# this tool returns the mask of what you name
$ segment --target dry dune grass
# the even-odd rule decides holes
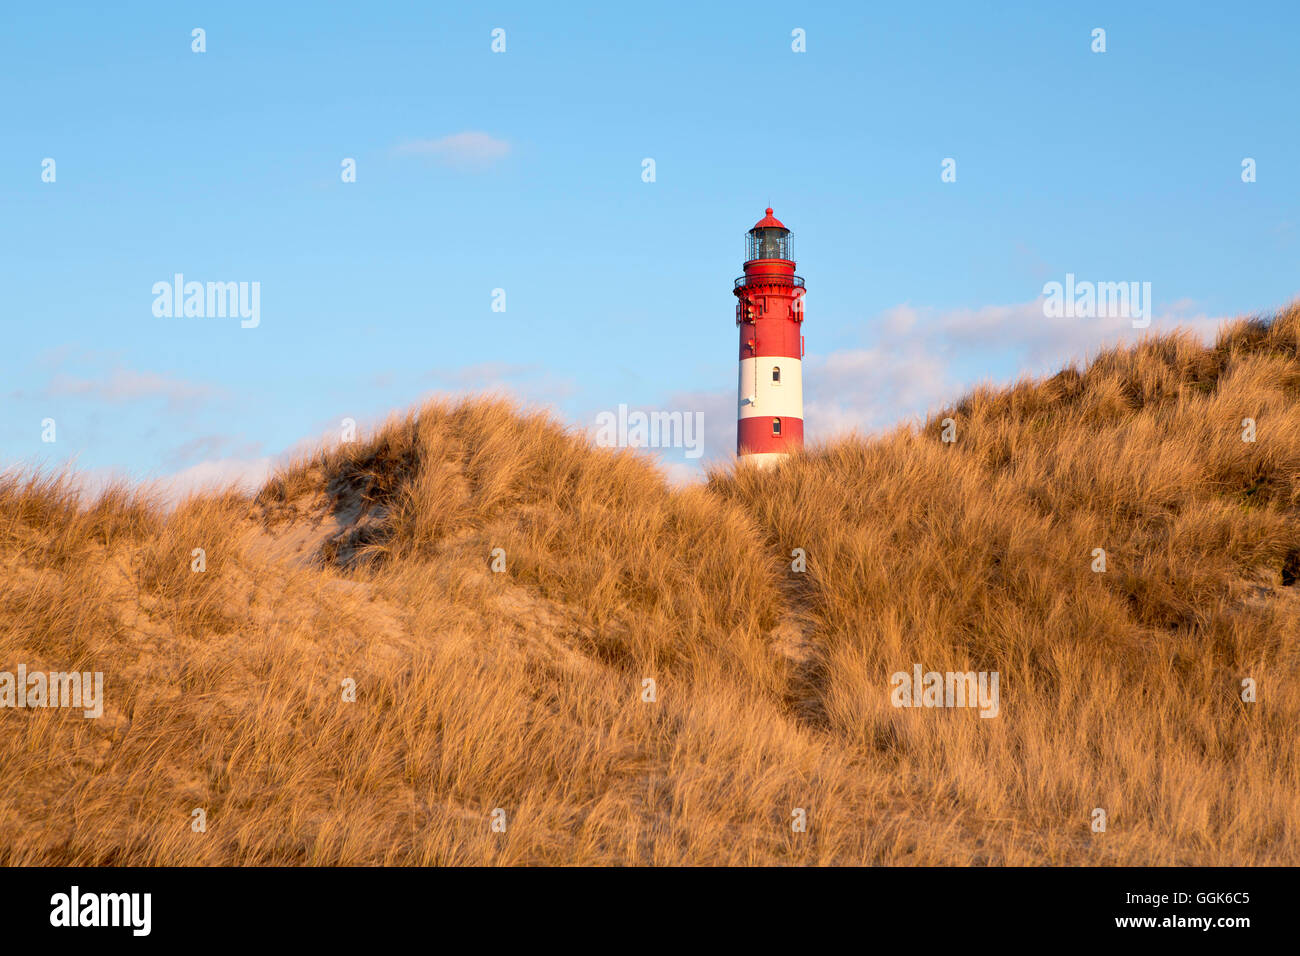
[[[118,486],[86,505],[64,478],[12,474],[0,480],[0,670],[103,670],[107,692],[101,719],[62,709],[0,709],[0,862],[11,864],[1279,864],[1300,860],[1300,308],[1265,322],[1237,322],[1212,349],[1172,335],[1036,382],[978,391],[923,426],[812,450],[774,470],[720,469],[701,487],[673,490],[649,461],[608,450],[498,400],[433,405],[286,468],[252,498],[232,492],[197,497],[168,512],[141,492]],[[891,707],[890,674],[923,669],[999,672],[1001,713]],[[1107,810],[1107,832],[1090,832],[1095,807]],[[1240,700],[1242,678],[1257,682],[1257,702]],[[794,808],[807,811],[807,832],[791,830]],[[790,569],[794,548],[807,552],[806,573]],[[1242,441],[1244,418],[1255,419],[1257,441]],[[206,832],[191,829],[195,808],[206,811]],[[1105,549],[1106,573],[1093,572],[1095,548]]]

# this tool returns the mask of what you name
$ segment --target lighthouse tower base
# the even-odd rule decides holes
[[[738,457],[738,463],[759,468],[769,468],[790,456],[786,453],[761,453],[757,454],[743,454]]]

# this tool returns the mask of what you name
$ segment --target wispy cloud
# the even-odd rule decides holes
[[[222,390],[209,385],[187,381],[162,373],[134,370],[119,365],[103,377],[90,378],[59,372],[52,377],[44,390],[44,395],[51,398],[78,397],[116,404],[152,399],[162,399],[174,410],[223,395]]]
[[[1026,303],[914,315],[913,321],[943,336],[954,347],[976,346],[986,349],[1001,349],[1021,355],[1023,373],[1040,374],[1072,361],[1084,362],[1104,346],[1135,343],[1147,334],[1156,334],[1180,329],[1189,331],[1205,342],[1212,342],[1226,317],[1212,317],[1196,309],[1188,299],[1175,302],[1153,317],[1149,329],[1134,328],[1131,319],[1117,316],[1106,318],[1049,317],[1044,314],[1043,299],[1039,298]]]
[[[867,433],[883,429],[920,414],[953,396],[961,387],[948,363],[921,339],[895,341],[870,348],[834,351],[824,356],[809,356],[804,367],[805,394],[804,415],[808,437],[813,440],[824,440],[852,431]]]
[[[1185,299],[1173,303],[1154,316],[1148,329],[1135,329],[1128,318],[1052,318],[1045,316],[1041,297],[1028,302],[946,310],[899,305],[882,313],[872,325],[872,347],[808,355],[805,370],[805,417],[809,438],[824,439],[852,430],[874,432],[919,417],[961,397],[978,381],[994,380],[984,370],[996,364],[1007,382],[1024,375],[1047,375],[1074,361],[1081,365],[1105,346],[1135,343],[1144,336],[1183,329],[1209,344],[1227,318],[1210,316]]]
[[[540,365],[502,362],[486,362],[458,368],[440,368],[431,370],[423,377],[436,383],[435,395],[454,398],[467,392],[506,394],[525,402],[547,406],[554,405],[574,395],[578,389],[574,379],[555,376]]]
[[[394,150],[400,155],[424,156],[449,167],[468,170],[482,170],[488,168],[506,157],[511,151],[510,142],[479,131],[465,131],[434,139],[412,141],[401,144]]]
[[[168,464],[173,467],[182,467],[192,463],[221,459],[246,458],[256,458],[263,451],[261,442],[248,440],[240,436],[224,434],[210,434],[196,437],[184,443],[171,451],[167,457]]]
[[[13,389],[7,396],[16,400],[83,398],[99,403],[120,404],[151,399],[163,399],[171,410],[187,409],[195,403],[228,396],[224,389],[208,384],[185,380],[166,373],[132,368],[125,363],[120,352],[95,350],[73,345],[63,345],[48,350],[36,357],[31,367],[44,373],[45,383],[39,387]]]
[[[247,491],[253,491],[261,487],[275,468],[275,460],[270,457],[251,459],[227,459],[204,461],[152,482],[166,501],[174,503],[193,493],[228,487],[233,485]]]
[[[671,463],[677,471],[694,468],[698,473],[707,463],[726,459],[734,454],[736,441],[737,390],[734,381],[730,387],[674,393],[668,396],[658,409],[665,411],[680,411],[686,414],[703,413],[702,455],[698,459],[677,461],[684,457],[674,449],[659,454],[666,467]]]

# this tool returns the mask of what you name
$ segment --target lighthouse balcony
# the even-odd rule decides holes
[[[775,274],[758,274],[742,276],[734,281],[734,289],[764,285],[791,286],[797,288],[805,288],[805,282],[803,277],[795,275],[773,273]]]

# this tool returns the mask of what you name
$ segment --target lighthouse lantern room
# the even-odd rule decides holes
[[[802,363],[804,351],[802,332],[804,279],[794,274],[796,264],[791,255],[790,232],[767,207],[764,217],[747,234],[744,275],[735,281],[733,292],[737,299],[736,323],[740,331],[737,453],[744,461],[769,466],[803,445]]]

